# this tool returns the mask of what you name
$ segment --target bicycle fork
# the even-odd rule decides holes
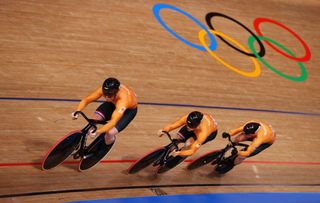
[[[93,126],[90,123],[84,127],[81,131],[83,134],[83,135],[78,146],[75,149],[76,152],[73,154],[73,158],[76,159],[81,158],[79,157],[84,157],[85,153],[85,148],[86,148],[85,144],[87,139],[87,133],[90,129]]]
[[[167,145],[165,148],[165,152],[160,155],[158,159],[157,158],[153,165],[154,166],[167,164],[166,163],[167,158],[171,151],[171,149],[173,146],[172,142],[171,144]]]

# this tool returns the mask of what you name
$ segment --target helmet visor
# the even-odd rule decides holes
[[[117,91],[117,89],[104,89],[103,87],[103,94],[108,97],[111,97],[116,95]]]
[[[187,127],[191,128],[192,129],[196,128],[199,124],[200,123],[189,121],[187,121]]]

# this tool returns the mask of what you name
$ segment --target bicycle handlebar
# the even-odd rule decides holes
[[[178,146],[172,138],[170,134],[168,133],[170,132],[165,131],[161,131],[165,134],[166,134],[175,147],[177,151],[179,148]]]
[[[228,138],[229,142],[231,145],[231,146],[229,144],[229,147],[232,147],[233,149],[237,150],[236,146],[241,146],[246,147],[250,146],[248,144],[240,143],[235,143],[231,140],[231,136],[229,134]],[[225,149],[227,150],[228,149],[228,145],[227,145]]]
[[[81,111],[76,111],[75,114],[76,115],[80,114],[90,125],[91,126],[93,127],[93,131],[92,131],[93,133],[96,132],[97,128],[95,124],[106,124],[106,123],[105,121],[101,121],[92,119],[90,119]]]
[[[85,117],[85,119],[88,123],[95,124],[106,124],[106,122],[104,121],[98,120],[90,119],[81,111],[77,111],[76,110],[75,115],[80,114],[84,119]]]
[[[75,116],[79,114],[84,118],[85,118],[85,121],[86,119],[89,123],[92,122],[91,119],[90,119],[81,111],[76,111],[74,114]]]

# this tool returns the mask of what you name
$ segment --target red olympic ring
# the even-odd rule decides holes
[[[270,42],[266,41],[267,44],[275,50],[286,57],[296,61],[303,62],[307,61],[309,60],[311,56],[311,52],[309,48],[305,42],[293,31],[292,30],[276,21],[266,18],[258,18],[254,20],[254,27],[257,32],[259,36],[263,36],[263,35],[259,27],[259,25],[263,22],[267,22],[272,23],[281,27],[289,32],[297,38],[303,46],[306,52],[305,56],[299,58],[297,57],[292,56],[282,51],[278,48],[272,44]]]

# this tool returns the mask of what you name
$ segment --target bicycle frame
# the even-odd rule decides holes
[[[236,143],[232,142],[231,138],[230,137],[229,135],[228,137],[229,143],[226,147],[222,149],[220,154],[217,160],[217,161],[212,162],[211,164],[213,165],[217,164],[218,166],[222,161],[230,158],[237,155],[237,153],[234,153],[232,152],[230,156],[226,157],[225,156],[226,152],[227,152],[231,149],[236,150],[236,152],[239,150],[235,147],[238,146],[248,147],[249,145],[242,143]]]
[[[74,131],[70,133],[63,137],[59,140],[49,149],[42,162],[42,169],[47,170],[53,168],[57,166],[67,159],[71,155],[75,159],[81,158],[80,164],[82,163],[86,154],[87,148],[86,143],[87,135],[90,129],[94,131],[98,130],[95,124],[106,124],[102,121],[98,121],[91,119],[87,118],[85,114],[79,111],[74,114],[76,115],[79,114],[87,120],[88,124],[81,130]],[[96,139],[91,143],[97,143],[102,139]]]
[[[154,162],[153,166],[161,165],[159,166],[161,166],[165,164],[167,159],[168,159],[169,155],[171,152],[172,147],[173,147],[177,150],[179,150],[179,148],[175,142],[175,141],[168,132],[164,131],[164,132],[168,137],[170,140],[172,142],[164,147],[165,148],[165,152]]]
[[[87,135],[90,129],[93,128],[93,131],[91,132],[96,132],[97,129],[96,124],[106,124],[106,122],[104,121],[100,121],[92,119],[89,119],[83,112],[79,111],[78,111],[74,113],[76,114],[74,115],[80,114],[88,123],[81,131],[83,134],[82,139],[81,137],[80,145],[76,150],[76,151],[73,156],[74,159],[77,159],[84,156],[85,155],[85,151],[86,145]]]

